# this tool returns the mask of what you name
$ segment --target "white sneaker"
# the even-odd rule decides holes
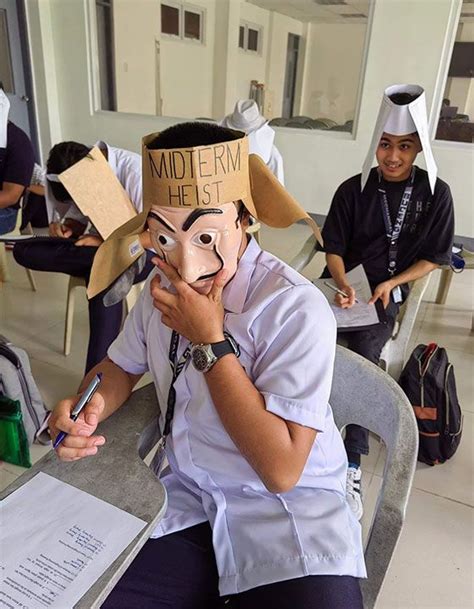
[[[349,467],[348,466],[346,484],[346,499],[355,517],[360,520],[363,514],[363,507],[361,493],[361,468]]]

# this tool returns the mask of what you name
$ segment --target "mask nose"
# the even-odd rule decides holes
[[[196,254],[194,248],[183,246],[181,250],[181,256],[179,264],[178,271],[181,277],[186,283],[190,284],[198,280],[201,276],[206,274],[205,268]]]

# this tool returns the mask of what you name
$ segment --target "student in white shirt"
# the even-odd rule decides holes
[[[282,155],[274,144],[275,132],[269,125],[267,120],[261,114],[257,104],[253,99],[237,100],[232,113],[228,115],[220,122],[221,126],[245,132],[249,140],[249,149],[250,153],[258,154],[264,161],[271,172],[275,175],[282,185],[284,185],[284,168]]]
[[[161,457],[154,460],[154,467],[167,489],[168,511],[149,540],[103,605],[104,609],[155,608],[217,609],[227,595],[233,608],[363,609],[357,578],[365,576],[360,527],[345,499],[347,459],[328,401],[332,381],[336,332],[335,321],[325,298],[310,282],[269,253],[264,252],[245,232],[250,214],[261,220],[280,213],[274,224],[287,225],[299,217],[276,180],[269,173],[252,174],[252,193],[248,193],[249,165],[245,151],[246,137],[214,125],[191,123],[175,126],[146,141],[145,210],[152,239],[160,258],[154,259],[158,271],[151,275],[121,334],[109,349],[108,357],[84,378],[83,388],[99,370],[103,375],[101,386],[76,423],[68,418],[77,396],[59,402],[49,422],[53,438],[61,429],[69,434],[57,451],[59,458],[69,461],[96,454],[107,439],[95,433],[98,422],[111,414],[124,402],[143,373],[151,371],[156,388],[169,468],[160,473]],[[199,171],[211,176],[210,205],[197,205],[203,198],[192,199],[201,186],[188,189],[190,208],[165,198],[178,195],[165,154],[169,151],[176,168],[177,158],[193,160],[179,175],[188,177]],[[170,428],[163,422],[174,404],[174,412]],[[233,156],[238,144],[240,157]]]
[[[57,176],[89,154],[90,147],[77,142],[62,142],[51,149],[47,163],[47,171],[45,185],[46,206],[48,214],[50,238],[46,237],[16,243],[13,252],[16,262],[32,270],[64,273],[71,276],[82,277],[88,282],[93,262],[97,249],[103,241],[88,217],[83,214]],[[90,330],[86,364],[86,372],[104,358],[110,345],[119,333],[122,321],[123,303],[118,303],[106,309],[100,296],[89,301],[89,318]],[[141,155],[117,148],[99,141],[98,146],[125,190],[138,213],[142,211]],[[137,282],[145,279],[152,269],[151,254],[140,276],[136,278]],[[110,201],[110,211],[112,214],[114,201]]]

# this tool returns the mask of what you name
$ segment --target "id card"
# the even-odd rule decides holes
[[[398,304],[402,302],[402,294],[400,286],[395,286],[397,287],[393,288],[391,292],[394,303]]]

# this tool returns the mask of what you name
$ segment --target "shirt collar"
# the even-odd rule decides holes
[[[256,264],[256,259],[262,250],[254,238],[251,238],[243,254],[238,263],[237,270],[233,278],[225,287],[223,291],[222,301],[225,310],[234,313],[241,313],[247,298],[247,294],[252,274]]]
[[[105,150],[107,153],[107,160],[111,168],[115,175],[117,175],[117,165],[115,155],[113,150],[111,146],[110,146],[105,142],[100,140],[93,144],[101,150]]]

